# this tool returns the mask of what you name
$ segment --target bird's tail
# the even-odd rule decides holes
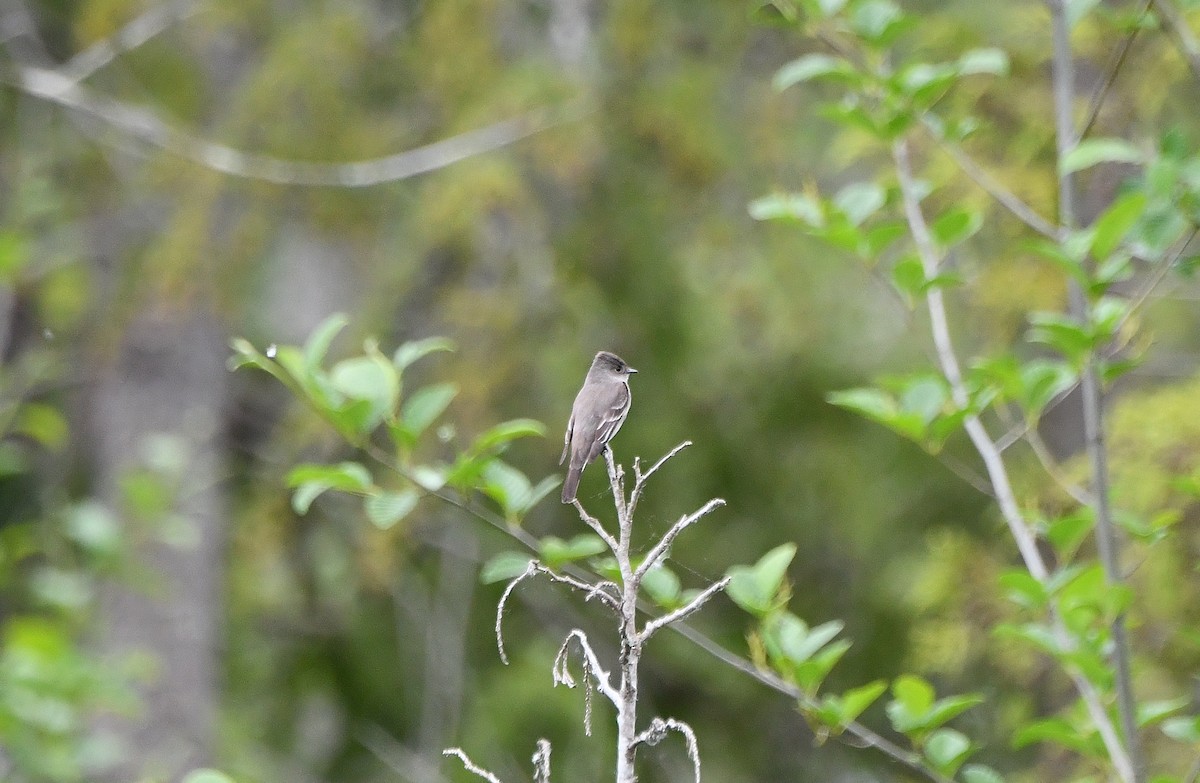
[[[562,495],[562,504],[571,504],[576,498],[577,490],[583,466],[574,464],[574,459],[569,467],[563,484]]]

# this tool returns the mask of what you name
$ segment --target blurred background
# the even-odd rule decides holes
[[[492,627],[502,585],[479,583],[480,564],[514,542],[470,516],[428,500],[389,531],[368,524],[356,504],[331,493],[297,516],[283,479],[294,463],[351,458],[338,436],[266,373],[225,369],[233,336],[259,346],[299,343],[332,312],[350,317],[330,356],[347,356],[374,334],[387,354],[402,342],[441,334],[459,347],[414,366],[412,384],[445,380],[461,386],[442,435],[464,439],[514,416],[544,421],[548,437],[517,442],[505,457],[536,480],[554,474],[569,406],[595,350],[614,350],[636,368],[633,411],[614,445],[619,460],[654,459],[685,438],[695,442],[653,481],[636,520],[647,539],[715,495],[729,504],[680,539],[671,564],[695,588],[785,542],[797,541],[792,609],[814,624],[841,617],[854,644],[830,681],[837,688],[917,670],[949,691],[983,690],[995,707],[967,720],[972,735],[998,737],[1038,701],[1041,665],[1027,653],[989,645],[995,572],[1013,553],[988,499],[954,474],[974,456],[956,440],[938,458],[825,402],[826,393],[927,362],[922,324],[867,270],[786,226],[753,223],[745,205],[774,188],[836,187],[871,174],[880,151],[819,117],[822,89],[772,91],[773,71],[816,45],[793,30],[757,23],[751,3],[685,0],[269,0],[4,0],[0,8],[0,441],[0,778],[19,781],[170,780],[209,764],[242,781],[452,781],[472,779],[439,752],[457,744],[506,780],[525,780],[536,739],[551,739],[557,780],[604,780],[612,774],[610,712],[597,703],[594,736],[584,737],[582,694],[551,686],[550,663],[566,630],[584,626],[607,662],[615,649],[595,608],[541,582],[518,589],[506,620],[509,667],[499,664]],[[674,714],[696,728],[707,781],[906,780],[903,769],[837,741],[819,745],[790,702],[671,633],[661,635],[644,657],[645,715]],[[1014,62],[1010,79],[982,80],[946,99],[989,123],[972,148],[1043,214],[1054,214],[1046,10],[1038,3],[930,2],[907,4],[924,14],[910,44],[935,58],[980,45],[1005,47]],[[1061,306],[1060,273],[1018,249],[1019,226],[995,213],[967,264],[955,325],[964,353],[1011,343],[1029,306]],[[1127,72],[1100,118],[1107,136],[1174,125],[1195,134],[1197,91],[1162,38],[1133,50]],[[1178,297],[1155,305],[1161,351],[1130,388],[1175,384],[1194,370],[1195,309]],[[694,621],[711,638],[744,653],[746,616],[718,597]],[[641,756],[646,782],[691,779],[682,744],[671,740]],[[525,521],[536,535],[584,532],[553,492]],[[1082,90],[1115,40],[1100,23],[1079,30]],[[602,470],[585,473],[580,499],[604,508]],[[1029,758],[1001,744],[984,759],[1002,769],[1021,768]],[[1069,451],[1075,426],[1066,404],[1054,444]],[[932,177],[953,165],[930,155]]]

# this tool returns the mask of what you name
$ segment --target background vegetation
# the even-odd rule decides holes
[[[990,498],[963,480],[979,459],[960,433],[934,453],[826,401],[828,393],[928,364],[925,315],[908,311],[888,277],[793,225],[756,223],[747,206],[769,192],[829,192],[876,175],[888,151],[820,108],[841,95],[837,83],[778,92],[771,83],[781,65],[827,46],[786,20],[791,5],[679,0],[395,2],[16,0],[0,4],[0,473],[0,774],[12,780],[166,780],[211,765],[242,781],[468,780],[440,751],[461,744],[507,780],[523,779],[536,738],[552,739],[557,780],[604,780],[612,773],[607,720],[583,737],[579,694],[551,687],[550,662],[565,631],[598,623],[594,609],[534,584],[518,590],[505,625],[510,666],[500,665],[491,626],[503,583],[481,584],[481,565],[514,545],[510,534],[433,498],[383,525],[347,496],[327,492],[298,514],[286,478],[297,463],[335,463],[355,456],[337,430],[267,374],[225,369],[234,336],[260,349],[302,343],[330,313],[350,314],[328,357],[355,356],[369,334],[388,358],[402,342],[443,335],[456,345],[405,368],[404,390],[454,383],[458,394],[412,452],[415,463],[450,459],[498,422],[526,417],[546,423],[546,437],[514,440],[503,457],[535,482],[557,472],[558,436],[592,353],[606,347],[635,365],[633,412],[615,443],[619,459],[654,459],[685,438],[696,443],[655,478],[637,515],[647,540],[714,495],[728,505],[678,541],[670,562],[687,587],[700,587],[784,542],[796,542],[790,610],[813,625],[840,618],[852,645],[828,681],[837,690],[913,671],[948,693],[983,692],[991,705],[958,719],[986,762],[1012,780],[1072,780],[1089,773],[1058,749],[1010,743],[1013,729],[1070,701],[1043,656],[992,631],[1015,616],[996,580],[1018,557]],[[1139,692],[1149,698],[1189,696],[1200,650],[1194,570],[1197,457],[1194,284],[1173,271],[1138,314],[1146,360],[1112,391],[1109,422],[1114,495],[1121,510],[1171,522],[1172,542],[1129,564],[1142,609],[1130,620]],[[1005,74],[963,81],[937,99],[945,115],[980,119],[964,146],[1041,215],[1058,213],[1049,11],[1040,1],[982,5],[968,1],[904,3],[911,17],[894,44],[900,55],[937,62],[986,46],[1008,53]],[[642,663],[647,711],[684,716],[697,731],[707,780],[905,780],[917,774],[879,753],[816,737],[792,701],[672,634],[662,634]],[[1200,10],[1177,2],[1175,28],[1139,3],[1072,3],[1080,104],[1114,72],[1093,133],[1188,157],[1200,138],[1200,84],[1178,42]],[[966,284],[954,290],[950,320],[964,355],[1002,351],[1027,332],[1029,310],[1064,310],[1069,274],[1029,246],[1021,225],[965,179],[935,197],[972,208],[987,222],[955,261]],[[1086,484],[1077,400],[1070,396],[1042,418],[1046,447]],[[719,597],[692,622],[724,646],[747,655],[747,615]],[[1104,164],[1081,179],[1080,222],[1102,212],[1135,167]],[[1021,500],[1052,513],[1069,503],[1021,451],[1011,463]],[[570,539],[584,529],[552,496],[524,516],[523,530]],[[691,768],[681,748],[668,743],[643,754],[642,780],[685,780]],[[924,176],[940,185],[959,169],[930,143],[918,149]],[[1156,763],[1187,770],[1191,748],[1157,750]],[[604,493],[601,470],[588,471],[580,495],[587,504]],[[1116,69],[1112,58],[1132,29],[1140,29]],[[863,719],[887,726],[881,703]]]

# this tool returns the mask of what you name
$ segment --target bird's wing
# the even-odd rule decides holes
[[[620,383],[610,385],[606,390],[606,405],[598,405],[594,408],[600,413],[594,427],[595,437],[591,440],[589,452],[585,461],[590,462],[596,459],[621,427],[629,411],[631,395],[627,384]]]
[[[566,458],[569,452],[575,422],[574,411],[569,419],[564,435],[564,447],[560,458],[559,465],[562,465]]]

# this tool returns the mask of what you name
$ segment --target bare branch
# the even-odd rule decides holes
[[[502,624],[503,614],[509,597],[517,585],[537,572],[537,561],[531,559],[525,571],[510,582],[505,589],[498,603],[495,626],[495,631],[499,656],[501,660],[506,666],[509,662],[504,647],[502,633]]]
[[[536,750],[532,757],[532,761],[534,766],[534,783],[550,783],[551,767],[550,769],[551,746],[550,742],[543,738],[538,740]]]
[[[168,124],[150,109],[125,103],[91,90],[55,70],[24,66],[5,79],[24,92],[96,118],[135,138],[204,167],[233,176],[285,185],[327,187],[364,187],[401,180],[442,168],[468,158],[505,147],[546,129],[577,119],[588,113],[577,106],[558,112],[541,109],[393,155],[346,163],[324,163],[290,160],[241,150],[208,140]]]
[[[660,629],[669,625],[687,618],[697,611],[718,592],[722,591],[729,583],[731,577],[726,577],[713,584],[694,597],[689,603],[667,614],[647,622],[640,635],[640,640],[644,642]]]
[[[618,546],[616,539],[610,534],[596,518],[587,513],[580,501],[576,498],[572,502],[579,514],[582,521],[586,524],[601,538],[611,551],[615,554],[617,550]]]
[[[619,600],[617,596],[620,592],[619,586],[614,582],[607,580],[591,583],[567,573],[554,571],[540,562],[534,561],[537,572],[545,575],[553,582],[564,584],[586,593],[584,600],[589,601],[593,598],[597,598],[608,607],[615,609],[619,608]],[[605,592],[611,589],[613,593]]]
[[[443,756],[453,756],[458,758],[463,764],[466,770],[488,781],[488,783],[502,783],[502,781],[492,773],[476,765],[460,747],[453,747],[442,751]]]
[[[556,655],[553,667],[554,684],[562,684],[574,689],[576,683],[569,671],[569,647],[572,640],[576,641],[583,657],[583,672],[585,680],[585,687],[589,692],[593,684],[615,706],[619,708],[620,704],[619,694],[611,684],[608,673],[601,665],[585,633],[579,629],[573,629],[567,636]],[[586,733],[590,734],[590,698],[585,716]]]
[[[700,783],[701,777],[701,768],[697,740],[694,732],[687,723],[671,718],[664,718],[654,717],[648,728],[636,737],[635,743],[654,746],[661,742],[670,731],[676,731],[684,736],[688,756],[693,765],[695,783]]]
[[[718,498],[713,498],[696,511],[679,519],[650,550],[643,561],[634,572],[634,580],[639,581],[651,569],[667,556],[674,541],[683,531],[715,509],[725,505],[725,500]]]
[[[683,441],[658,460],[651,468],[642,474],[640,467],[640,458],[635,458],[634,467],[635,483],[629,502],[629,510],[630,516],[634,513],[648,479],[656,472],[670,459],[684,449],[692,445],[692,441]]]

